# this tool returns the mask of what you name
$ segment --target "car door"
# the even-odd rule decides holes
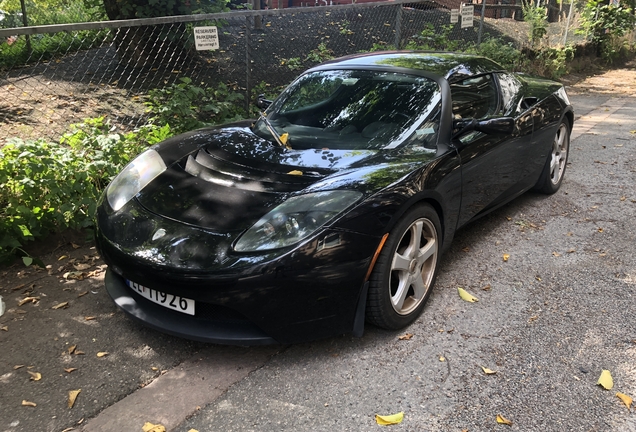
[[[516,118],[514,135],[486,134],[474,130],[455,137],[453,141],[461,158],[462,172],[462,197],[461,212],[458,224],[460,226],[497,205],[510,199],[519,193],[519,184],[525,174],[519,171],[523,164],[522,156],[523,142],[531,138],[532,130],[532,117]],[[511,115],[495,74],[489,73],[456,80],[449,79],[452,101],[452,111],[455,119],[464,119],[473,118],[478,120]]]

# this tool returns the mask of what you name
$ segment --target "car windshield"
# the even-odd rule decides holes
[[[432,136],[436,134],[436,128],[431,127],[432,116],[438,111],[441,96],[438,84],[431,79],[412,75],[379,71],[341,70],[309,72],[296,80],[283,92],[269,108],[266,114],[269,124],[262,118],[255,123],[254,132],[268,140],[281,141],[288,147],[295,149],[315,149],[370,150],[395,147],[414,134],[421,136],[423,132],[418,130],[419,125],[426,124],[425,132]],[[272,127],[279,137],[272,137]]]

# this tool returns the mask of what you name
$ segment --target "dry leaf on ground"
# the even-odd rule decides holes
[[[387,425],[398,424],[402,422],[403,420],[404,413],[403,412],[399,412],[399,413],[384,416],[376,414],[375,417],[376,423],[379,425]]]
[[[69,354],[73,354],[77,347],[77,345],[71,345],[67,350]]]
[[[35,303],[40,300],[40,297],[30,296],[29,297],[25,297],[25,298],[19,301],[18,306],[21,306],[27,303]]]
[[[509,260],[510,256],[509,254],[503,254],[503,261],[506,262]]]
[[[483,366],[481,366],[482,369],[485,374],[488,375],[496,374],[497,372]]]
[[[633,402],[633,399],[629,396],[625,394],[618,392],[617,391],[616,395],[627,407],[629,411]]]
[[[23,400],[21,404],[23,406],[36,407],[37,405],[36,403],[25,400]]]
[[[97,355],[97,357],[101,358],[102,357],[106,356],[110,353],[106,352],[98,352]]]
[[[68,302],[62,302],[52,307],[52,309],[57,310],[57,309],[66,308],[70,305],[69,304]]]
[[[30,380],[34,381],[38,381],[41,380],[42,376],[39,372],[26,371],[31,375]]]
[[[74,405],[77,398],[77,397],[81,391],[81,389],[77,389],[79,390],[73,390],[69,391],[68,398],[68,409],[73,408]]]
[[[65,372],[70,373],[76,370],[77,370],[77,368],[71,367],[69,368],[65,368],[65,370],[64,368]]]
[[[399,340],[410,340],[414,335],[410,333],[407,333],[398,337]]]
[[[142,431],[145,432],[166,432],[166,430],[164,426],[160,424],[156,424],[156,425],[149,422],[146,422],[142,427]]]
[[[458,287],[458,291],[459,295],[464,301],[471,302],[477,302],[478,300],[479,299],[475,297],[470,294],[462,288]]]
[[[601,385],[604,389],[608,390],[612,389],[613,385],[613,380],[611,374],[609,370],[602,370],[602,372],[598,380],[597,385]]]
[[[497,423],[511,426],[513,424],[512,421],[509,420],[498,414],[496,418]]]

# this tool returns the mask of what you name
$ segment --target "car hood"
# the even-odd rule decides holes
[[[365,195],[391,183],[394,178],[399,178],[402,171],[392,165],[391,174],[382,176],[383,181],[368,182],[369,176],[386,165],[384,151],[364,150],[360,151],[323,149],[293,150],[282,148],[252,133],[248,128],[233,127],[214,130],[200,131],[172,139],[170,144],[156,147],[168,165],[168,169],[143,190],[137,197],[138,202],[149,211],[169,219],[219,233],[243,232],[269,211],[292,195],[305,192],[343,188],[360,190]]]

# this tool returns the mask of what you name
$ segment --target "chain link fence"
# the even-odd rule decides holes
[[[161,18],[0,29],[0,144],[8,137],[57,139],[74,123],[105,115],[115,131],[122,132],[132,130],[150,121],[144,101],[152,90],[170,87],[188,80],[195,86],[212,87],[221,83],[244,95],[244,108],[246,112],[255,95],[287,84],[304,69],[334,57],[384,48],[403,48],[413,41],[421,44],[442,36],[449,40],[461,41],[462,45],[476,44],[488,35],[508,39],[519,45],[527,41],[527,24],[512,18],[518,7],[510,9],[503,19],[488,18],[505,9],[498,6],[490,6],[480,16],[480,5],[476,5],[473,26],[461,29],[461,21],[451,25],[451,11],[447,6],[428,0],[399,0],[389,2],[249,11]],[[220,49],[211,51],[196,51],[193,27],[217,26]],[[552,36],[564,43],[565,23],[553,23]]]

